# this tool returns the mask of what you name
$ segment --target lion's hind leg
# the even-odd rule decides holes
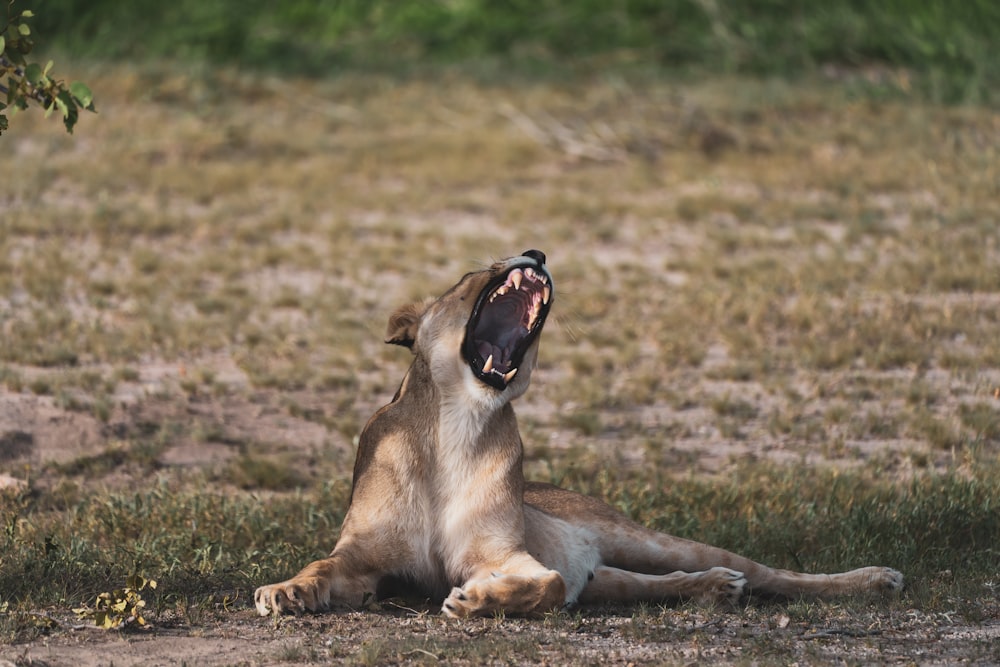
[[[878,566],[868,566],[846,572],[831,574],[809,574],[761,567],[764,573],[759,584],[753,586],[753,591],[765,595],[775,595],[783,597],[793,597],[808,595],[824,598],[853,594],[872,593],[896,593],[904,588],[904,579],[901,573],[891,568]]]
[[[601,565],[595,569],[592,577],[578,598],[582,604],[607,602],[618,603],[631,603],[643,601],[659,601],[671,599],[692,599],[700,603],[711,604],[719,602],[737,603],[748,583],[742,573],[723,567],[713,567],[704,571],[688,573],[679,571],[660,575],[639,573]]]
[[[836,574],[811,574],[773,568],[723,549],[651,530],[628,519],[600,500],[546,484],[533,483],[526,487],[525,500],[549,516],[557,517],[577,527],[593,537],[592,544],[600,553],[599,563],[624,574],[607,573],[605,582],[588,582],[581,593],[581,599],[594,602],[600,600],[599,593],[606,593],[614,599],[654,600],[657,595],[641,593],[636,583],[645,581],[670,593],[664,597],[678,597],[665,579],[655,577],[679,577],[674,581],[683,581],[684,573],[697,574],[722,568],[741,573],[746,580],[745,591],[757,595],[783,597],[815,596],[823,597],[870,592],[895,592],[903,589],[903,576],[896,570],[886,567],[866,567]],[[541,530],[536,537],[529,531],[529,549],[545,549],[545,533]],[[644,579],[638,572],[653,575],[655,579]],[[626,596],[615,590],[629,591]],[[690,597],[682,592],[679,597]],[[551,565],[550,559],[541,559]]]
[[[866,567],[835,574],[805,573],[773,568],[720,548],[655,532],[629,522],[612,526],[607,524],[602,534],[602,555],[605,563],[631,571],[651,573],[696,573],[718,569],[728,569],[743,574],[745,593],[765,596],[790,598],[804,596],[829,597],[870,592],[895,592],[903,589],[903,576],[896,570],[886,567]],[[690,597],[685,592],[680,597]]]
[[[808,596],[824,598],[870,592],[895,592],[903,589],[903,576],[896,570],[886,567],[866,567],[835,574],[805,573],[773,568],[720,548],[655,532],[630,523],[606,527],[602,535],[602,552],[604,562],[631,571],[651,573],[696,573],[718,569],[728,569],[742,574],[744,592],[755,595],[790,598]],[[680,597],[693,597],[683,592]]]

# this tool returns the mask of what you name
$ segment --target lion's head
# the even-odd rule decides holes
[[[520,395],[527,387],[537,356],[537,343],[553,300],[553,281],[545,265],[545,255],[539,250],[529,250],[521,255],[497,262],[487,269],[467,274],[452,288],[439,298],[405,306],[394,313],[389,322],[386,342],[405,346],[427,359],[438,386],[476,383],[480,391],[501,392],[509,399]]]

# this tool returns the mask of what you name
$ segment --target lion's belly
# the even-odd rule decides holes
[[[554,517],[526,504],[524,508],[525,524],[525,539],[528,552],[546,567],[558,571],[562,576],[566,585],[566,605],[575,602],[600,563],[600,555],[596,536],[588,528],[574,525],[564,520]]]

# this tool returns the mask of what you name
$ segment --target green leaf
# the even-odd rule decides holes
[[[78,120],[78,112],[77,105],[70,93],[64,90],[58,94],[57,99],[62,101],[67,106],[64,110],[64,124],[68,132],[72,134],[75,125]]]
[[[18,31],[20,35],[24,36],[28,36],[31,32],[30,27],[23,23],[18,25]]]
[[[30,63],[25,69],[25,78],[33,85],[39,85],[44,82],[45,77],[41,67],[36,63]]]
[[[24,57],[18,49],[16,40],[11,42],[10,46],[12,50],[4,53],[4,56],[12,63],[16,65],[24,65],[25,61]]]
[[[21,18],[30,18],[34,16],[34,13],[30,10],[25,10],[21,12]]]
[[[1,36],[0,34],[0,54],[2,54],[5,50],[6,41],[2,34]]]
[[[93,100],[93,94],[87,85],[81,82],[74,82],[70,84],[70,91],[79,103],[80,107],[89,108]]]
[[[68,117],[69,113],[69,106],[66,101],[63,99],[61,94],[53,100],[56,107],[58,107],[64,118]]]
[[[21,54],[26,55],[30,53],[33,49],[34,43],[31,39],[26,37],[23,37],[18,40],[18,49]]]

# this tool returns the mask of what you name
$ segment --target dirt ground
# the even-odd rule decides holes
[[[222,135],[214,118],[200,119],[170,95],[169,80],[162,84],[150,123],[164,123],[134,139],[133,127],[147,111],[145,86],[131,83],[143,103],[121,103],[118,124],[107,123],[104,135],[79,132],[73,150],[47,158],[48,142],[27,135],[16,155],[35,166],[38,183],[50,178],[50,163],[68,162],[69,184],[100,178],[103,166],[112,165],[108,183],[97,182],[91,191],[69,188],[63,202],[58,186],[36,196],[47,208],[49,223],[32,232],[41,207],[30,192],[0,200],[10,217],[16,203],[21,206],[21,230],[28,239],[10,251],[29,258],[17,270],[38,272],[30,276],[44,295],[45,279],[72,257],[99,253],[95,241],[54,239],[71,249],[37,257],[28,253],[57,234],[62,222],[86,207],[98,209],[93,224],[131,220],[132,207],[139,211],[135,224],[164,217],[161,208],[175,207],[182,222],[137,247],[127,248],[137,269],[113,283],[124,248],[111,248],[96,273],[110,275],[90,286],[97,302],[115,298],[115,289],[122,292],[120,305],[95,313],[77,296],[65,297],[62,281],[52,289],[71,322],[82,311],[96,330],[94,348],[112,347],[118,342],[100,331],[102,322],[120,323],[142,360],[128,366],[133,373],[116,380],[103,415],[81,388],[88,372],[101,379],[115,377],[115,366],[91,361],[97,355],[73,357],[71,380],[60,381],[59,354],[36,355],[30,334],[23,336],[21,356],[0,368],[18,377],[18,388],[0,378],[0,487],[30,487],[33,493],[44,494],[72,477],[81,494],[129,489],[166,478],[175,482],[208,471],[221,471],[252,448],[254,457],[275,459],[301,471],[307,485],[350,475],[357,432],[376,408],[389,400],[409,361],[406,350],[385,350],[380,339],[386,316],[416,291],[421,298],[443,288],[477,262],[524,250],[540,236],[534,220],[564,216],[562,227],[550,225],[542,243],[560,288],[559,304],[544,336],[541,365],[526,396],[515,404],[526,446],[527,476],[540,479],[552,460],[564,466],[576,456],[589,457],[589,464],[675,471],[677,475],[724,475],[737,464],[758,461],[846,467],[865,466],[902,481],[915,474],[960,468],[968,451],[952,445],[962,427],[957,416],[963,406],[995,408],[1000,400],[1000,371],[983,349],[992,347],[977,334],[994,321],[976,314],[997,312],[998,294],[974,281],[970,292],[941,290],[931,295],[942,314],[939,329],[962,315],[977,328],[951,335],[941,346],[941,356],[951,355],[951,369],[924,363],[859,364],[848,362],[813,363],[813,371],[788,370],[776,383],[762,367],[741,368],[740,344],[753,351],[753,336],[727,331],[729,345],[708,341],[703,360],[658,370],[664,359],[683,358],[687,338],[667,339],[681,351],[656,362],[657,326],[622,344],[589,322],[615,314],[623,324],[654,317],[669,327],[671,308],[684,304],[662,296],[687,285],[689,296],[699,296],[694,286],[705,279],[722,280],[728,265],[749,262],[759,255],[765,268],[790,261],[784,247],[796,238],[788,224],[748,212],[786,200],[800,207],[781,214],[791,220],[809,218],[802,228],[814,234],[800,243],[810,251],[792,259],[803,266],[818,261],[847,242],[849,227],[829,220],[844,217],[837,199],[812,186],[790,179],[793,185],[776,189],[747,185],[769,176],[757,172],[767,156],[793,155],[795,167],[809,161],[834,192],[850,179],[853,162],[833,169],[847,158],[869,162],[879,174],[894,172],[902,159],[879,171],[877,156],[890,153],[874,140],[892,123],[873,112],[854,122],[845,111],[826,119],[810,101],[774,112],[775,131],[761,144],[756,135],[771,131],[760,113],[715,114],[740,131],[724,143],[737,159],[732,174],[718,168],[712,145],[719,135],[684,95],[672,93],[648,107],[657,110],[658,126],[633,123],[637,136],[665,137],[663,142],[639,142],[662,151],[666,166],[636,159],[632,169],[588,169],[556,146],[539,147],[512,122],[525,115],[495,112],[505,107],[490,96],[470,106],[487,110],[461,118],[443,102],[417,104],[391,90],[374,100],[345,116],[325,98],[286,94],[284,82],[274,82],[276,100],[288,100],[288,110],[273,110],[271,123],[260,122],[256,111]],[[149,628],[121,633],[82,626],[67,608],[82,602],[70,599],[64,608],[33,611],[44,633],[27,643],[0,646],[0,665],[72,665],[270,665],[337,662],[356,664],[572,664],[577,665],[712,664],[1000,664],[1000,582],[989,583],[975,624],[962,612],[962,600],[935,601],[933,614],[909,606],[909,599],[867,601],[859,605],[791,603],[784,605],[752,602],[740,609],[708,610],[691,607],[573,610],[541,619],[485,619],[451,622],[431,608],[408,608],[388,603],[364,612],[342,612],[272,620],[258,617],[249,605],[250,590],[240,591],[235,603],[174,616],[171,610],[154,615]],[[225,346],[199,348],[217,352],[191,352],[196,347],[177,344],[177,353],[165,362],[146,341],[147,332],[138,309],[149,297],[132,286],[145,280],[153,293],[169,288],[171,264],[157,268],[157,259],[165,252],[204,258],[205,268],[188,267],[196,279],[185,303],[154,311],[170,323],[188,313],[203,314],[192,333],[177,323],[177,332],[193,338],[212,334],[212,316],[224,298],[256,304],[265,287],[288,284],[293,295],[344,289],[343,305],[334,308],[318,297],[294,307],[273,298],[267,305],[266,329],[289,332],[269,343],[272,354],[299,361],[311,379],[314,360],[301,350],[309,347],[309,304],[319,304],[315,310],[343,308],[345,317],[322,321],[312,329],[337,329],[327,343],[330,354],[356,384],[303,389],[294,380],[279,388],[267,385],[266,364],[255,365],[256,348],[241,341],[242,359],[232,357]],[[845,256],[844,269],[908,257],[910,239],[938,222],[909,223],[905,214],[911,204],[907,196],[897,195],[880,204],[877,191],[860,213],[886,219],[878,235],[860,234]],[[217,301],[198,299],[211,293],[212,283],[201,279],[217,265],[256,248],[273,249],[275,238],[299,243],[293,259],[274,254],[275,269],[262,258],[246,260],[255,268],[247,279],[234,270],[243,292],[219,292]],[[889,271],[884,292],[871,295],[854,314],[862,334],[879,322],[891,322],[899,315],[920,314],[922,291],[900,295],[903,279]],[[233,249],[229,232],[191,244],[189,230],[229,230],[237,222],[282,220],[291,206],[290,218],[316,224],[299,240],[289,229],[279,234],[265,226],[259,242],[252,228],[243,229],[247,241]],[[962,186],[954,197],[966,198],[965,183],[991,178],[990,153],[982,152],[978,163],[963,152],[985,142],[974,123],[953,137]],[[778,312],[762,307],[733,320],[748,329],[776,315],[823,316],[824,310],[810,310],[806,294],[790,298]],[[146,462],[134,448],[116,459],[120,443],[141,441],[148,430],[165,424],[184,426],[158,441]],[[922,429],[893,426],[891,416],[904,410],[927,415]],[[964,266],[976,254],[932,262],[918,257],[920,271]],[[610,386],[610,400],[596,400],[583,386],[576,391],[583,375]],[[429,189],[450,195],[447,203],[418,210],[424,181]],[[489,160],[469,159],[493,145],[477,143],[494,127],[501,128],[495,141],[499,157]],[[717,302],[692,299],[685,312],[696,315],[700,308],[727,308],[728,290],[721,290]],[[696,250],[715,247],[734,249],[706,270]],[[604,241],[580,232],[577,218],[596,217]],[[920,153],[909,162],[932,174],[932,185],[940,190],[938,168]],[[426,108],[429,120],[419,115],[395,131],[397,111]],[[321,212],[337,208],[322,196],[347,200],[343,222]],[[609,200],[585,198],[602,178],[608,180]],[[509,163],[503,185],[476,190],[476,180],[492,183],[501,177],[490,173]],[[995,457],[1000,451],[998,439],[984,438],[979,455]],[[300,265],[300,258],[316,246],[318,259],[310,273]],[[208,173],[190,169],[199,163],[220,170],[217,182],[203,182]],[[339,189],[329,184],[338,180],[330,164],[346,154]],[[547,108],[571,107],[563,102],[539,104],[538,119],[550,118]],[[504,211],[500,204],[531,194],[519,210]],[[779,163],[770,176],[782,183],[793,170]],[[225,223],[186,224],[206,216],[215,201],[213,213]],[[152,174],[164,179],[162,202],[153,183],[142,180]],[[829,126],[831,138],[795,134]],[[254,143],[252,131],[275,133],[273,140]],[[645,226],[651,217],[671,220],[650,232]],[[605,219],[604,211],[615,206],[631,213]],[[576,134],[592,141],[605,135],[580,129]],[[233,479],[222,492],[246,493]],[[1000,127],[994,115],[979,124],[986,128]],[[317,209],[292,206],[313,199],[318,200]],[[336,248],[338,241],[352,239],[351,251]],[[120,219],[100,208],[121,206]],[[450,162],[425,149],[429,146],[452,157]],[[0,303],[0,310],[18,305],[13,297]],[[965,127],[955,117],[940,127]],[[378,261],[356,263],[365,254],[379,257]],[[654,167],[664,172],[646,186]],[[937,444],[932,443],[933,426],[941,426]],[[257,333],[232,325],[244,338]],[[302,108],[312,105],[322,111],[305,115]],[[256,160],[245,159],[251,148],[260,152]],[[624,302],[648,306],[613,309]],[[789,126],[786,116],[800,119],[800,126]],[[256,369],[259,381],[252,381],[246,368]],[[926,119],[911,123],[923,133]],[[916,202],[937,216],[936,206]],[[137,183],[122,185],[125,176],[136,177]],[[645,198],[623,188],[631,183]],[[28,365],[37,356],[49,365]],[[455,133],[464,138],[450,151]],[[942,195],[942,212],[953,205]],[[552,120],[554,131],[570,127]],[[602,104],[594,104],[594,115],[601,117]],[[864,115],[866,104],[849,107]],[[971,208],[970,219],[986,219]],[[42,300],[36,312],[52,308]],[[273,173],[263,171],[283,159]],[[654,399],[633,401],[637,393]],[[710,168],[723,178],[705,176]],[[448,242],[449,253],[435,252]],[[934,326],[917,332],[933,335]],[[628,97],[618,104],[628,111]],[[892,309],[897,300],[908,308]],[[114,152],[125,146],[124,158]],[[382,161],[369,159],[384,152]],[[80,272],[90,277],[92,266]],[[398,156],[389,149],[406,149]],[[617,153],[608,163],[618,165]],[[48,334],[59,333],[54,323]],[[346,287],[337,282],[349,276]]]
[[[414,611],[388,604],[372,611],[262,620],[248,605],[248,590],[232,609],[207,610],[193,620],[162,614],[146,629],[126,632],[104,631],[83,625],[65,609],[37,612],[51,630],[29,643],[0,647],[0,665],[94,666],[121,665],[286,665],[333,662],[356,664],[692,664],[709,660],[714,664],[766,663],[777,664],[1000,664],[1000,603],[989,622],[971,625],[958,614],[928,614],[873,600],[862,618],[830,606],[815,610],[754,603],[740,610],[705,610],[693,608],[583,609],[540,620],[509,619],[445,620],[432,607]],[[31,470],[34,489],[55,488],[62,475],[51,464],[67,464],[106,453],[116,440],[142,430],[144,424],[184,421],[192,426],[157,455],[161,475],[182,477],[188,472],[226,465],[248,438],[305,459],[324,447],[335,474],[348,475],[354,446],[347,437],[306,418],[294,417],[284,407],[290,392],[254,388],[233,361],[221,355],[197,361],[199,368],[210,367],[228,392],[186,395],[179,389],[187,372],[185,364],[149,363],[140,366],[137,379],[118,385],[114,414],[105,423],[86,412],[62,408],[53,397],[0,390],[1,462],[7,471]],[[717,475],[733,462],[749,458],[853,466],[878,455],[898,474],[905,475],[915,441],[867,441],[849,449],[820,450],[769,435],[762,424],[748,424],[749,437],[729,439],[712,426],[716,417],[708,410],[673,410],[661,405],[604,417],[607,424],[630,419],[653,431],[681,415],[688,420],[691,437],[676,439],[667,455],[682,470]],[[558,409],[546,403],[543,390],[537,400],[530,391],[517,407],[520,416],[547,436],[550,450],[567,449],[578,436],[547,421]],[[136,483],[126,467],[88,481],[95,488],[121,489]],[[624,436],[613,443],[623,465],[644,465],[645,452]],[[389,396],[376,392],[354,405],[361,421]],[[305,391],[291,394],[304,411],[322,408],[323,396]],[[390,364],[369,381],[374,386],[390,387],[399,368]],[[698,391],[718,394],[728,390],[724,381],[698,380]],[[539,384],[559,381],[557,368],[537,375]],[[947,465],[948,452],[935,451],[939,465]],[[946,384],[949,378],[931,375],[924,381]],[[191,434],[214,432],[210,442]],[[754,400],[775,400],[763,390]],[[11,476],[8,484],[24,484]]]
[[[147,629],[126,632],[104,631],[83,625],[65,609],[37,612],[51,629],[30,643],[0,647],[0,665],[98,666],[111,665],[269,665],[336,662],[356,664],[692,664],[709,659],[714,664],[746,664],[747,660],[789,664],[841,663],[860,664],[997,664],[1000,660],[1000,604],[991,621],[970,626],[959,614],[931,614],[873,599],[862,616],[830,605],[815,609],[753,602],[739,610],[707,610],[690,607],[627,609],[582,609],[540,620],[486,619],[457,622],[444,619],[431,607],[415,610],[387,603],[371,611],[333,613],[275,620],[259,618],[248,606],[249,590],[229,609],[209,609],[190,619],[162,612]],[[287,393],[251,388],[234,364],[222,357],[207,360],[232,390],[215,397],[201,395],[178,399],[177,386],[187,371],[179,364],[147,364],[133,382],[120,385],[115,414],[104,424],[87,413],[60,408],[52,397],[10,392],[0,392],[0,431],[4,438],[3,462],[6,469],[34,468],[33,487],[41,489],[57,485],[60,475],[48,464],[64,464],[108,451],[114,441],[147,425],[185,418],[197,429],[217,433],[210,443],[180,436],[159,454],[160,474],[183,476],[186,471],[216,467],[238,455],[231,443],[250,437],[307,455],[331,440],[346,473],[353,454],[353,443],[308,419],[295,418],[280,407]],[[694,414],[692,431],[704,435],[678,444],[674,456],[687,467],[716,474],[729,462],[750,456],[787,460],[807,458],[823,464],[855,465],[859,451],[819,453],[791,447],[764,435],[732,441],[713,431]],[[122,488],[135,482],[127,473],[114,470],[91,484],[105,488]],[[542,419],[547,406],[533,403],[530,392],[519,409],[531,419]],[[904,451],[899,443],[868,443],[873,452]],[[307,408],[322,398],[304,391],[295,398]],[[570,435],[554,429],[550,447]],[[642,452],[638,449],[622,460],[642,463]],[[655,410],[637,418],[655,425]]]
[[[87,628],[64,630],[30,644],[0,648],[0,664],[94,667],[110,665],[290,665],[306,663],[346,662],[353,664],[561,664],[589,665],[692,664],[708,661],[714,664],[747,664],[746,651],[765,664],[851,664],[988,665],[1000,662],[1000,621],[972,627],[942,616],[928,618],[915,611],[889,614],[873,610],[861,618],[833,618],[821,624],[791,622],[781,609],[728,612],[655,609],[636,617],[631,610],[591,610],[540,621],[483,619],[454,622],[431,613],[414,613],[399,609],[370,612],[350,612],[282,619],[277,625],[244,609],[217,614],[194,625],[165,620],[148,630],[122,634]]]

